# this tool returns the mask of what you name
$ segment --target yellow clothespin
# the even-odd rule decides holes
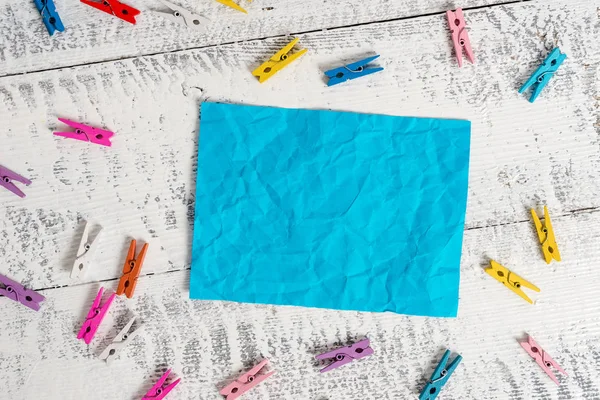
[[[509,270],[505,267],[490,259],[490,267],[486,268],[485,271],[486,272],[497,280],[502,283],[525,300],[532,304],[533,302],[523,291],[520,287],[526,287],[536,292],[540,292],[540,289],[526,280]]]
[[[215,0],[220,3],[236,10],[247,14],[247,11],[243,8],[237,4],[232,0]],[[248,0],[251,1],[253,0]]]
[[[562,260],[556,242],[550,218],[548,212],[547,206],[544,206],[544,224],[543,226],[534,209],[531,209],[531,212],[542,248],[546,263],[549,264],[553,258],[558,262]]]
[[[307,49],[303,49],[291,55],[288,54],[299,40],[298,37],[291,42],[279,51],[268,60],[252,72],[253,75],[258,77],[261,84],[277,72],[307,52]]]

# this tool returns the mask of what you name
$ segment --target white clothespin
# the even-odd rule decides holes
[[[130,320],[125,326],[113,340],[111,344],[103,351],[99,358],[106,361],[107,365],[110,365],[111,363],[117,356],[118,351],[126,347],[138,334],[142,330],[143,325],[138,326],[136,329],[131,332],[129,332],[136,318],[134,315]]]
[[[70,277],[73,279],[76,278],[82,278],[84,277],[99,242],[99,237],[102,230],[102,226],[92,242],[89,241],[90,222],[86,222],[86,223],[77,254],[77,257],[74,262]]]

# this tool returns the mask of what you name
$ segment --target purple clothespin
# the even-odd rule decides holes
[[[93,143],[110,147],[111,145],[110,139],[114,134],[113,132],[92,127],[65,119],[59,117],[58,120],[76,129],[75,132],[53,132],[54,135]]]
[[[319,372],[323,373],[352,362],[353,360],[363,358],[371,355],[375,352],[370,347],[370,340],[366,338],[357,343],[315,356],[317,360],[331,359],[335,360]]]
[[[9,190],[23,199],[26,195],[17,187],[12,183],[13,180],[22,183],[29,186],[32,182],[27,179],[4,167],[0,166],[0,186],[2,186]]]
[[[20,284],[0,274],[0,295],[19,302],[24,305],[36,311],[40,309],[40,303],[45,300],[45,297],[33,290],[27,289]]]

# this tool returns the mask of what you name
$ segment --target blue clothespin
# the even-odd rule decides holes
[[[328,86],[332,86],[344,82],[384,70],[385,69],[381,67],[373,68],[364,68],[364,66],[380,56],[376,55],[345,66],[326,71],[325,74],[329,77]]]
[[[542,64],[525,83],[520,89],[518,93],[522,93],[530,87],[535,84],[532,94],[529,101],[533,103],[536,99],[542,90],[548,83],[551,78],[558,69],[562,63],[567,58],[566,54],[560,52],[560,48],[554,48]]]
[[[42,17],[44,23],[48,31],[51,36],[57,31],[64,32],[64,27],[60,18],[57,12],[56,7],[52,0],[33,0]]]
[[[446,369],[446,366],[450,354],[450,350],[446,350],[440,362],[434,371],[430,379],[420,395],[419,400],[434,400],[438,395],[462,359],[462,358],[459,354]]]

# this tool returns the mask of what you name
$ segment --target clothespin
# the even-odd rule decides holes
[[[276,372],[274,371],[259,375],[259,373],[268,363],[268,359],[265,359],[246,373],[237,378],[235,381],[228,385],[219,392],[221,395],[225,396],[226,400],[235,400],[268,378]]]
[[[381,71],[385,68],[380,67],[374,68],[365,68],[363,67],[379,57],[377,54],[376,56],[370,57],[345,66],[329,70],[325,72],[325,75],[329,77],[328,86],[332,86],[341,83],[374,73]]]
[[[549,264],[553,258],[558,262],[562,260],[557,246],[555,237],[547,206],[544,206],[544,224],[542,224],[534,209],[531,209],[531,212],[542,249],[546,263]]]
[[[181,380],[180,378],[168,385],[165,385],[165,382],[170,374],[171,370],[169,369],[145,395],[141,400],[161,400],[165,398],[177,385]]]
[[[502,283],[515,293],[533,305],[533,302],[524,292],[520,287],[526,287],[536,292],[540,292],[540,289],[523,278],[512,272],[505,267],[492,260],[490,262],[490,266],[484,270],[498,281]]]
[[[22,285],[12,280],[5,276],[0,275],[0,296],[4,296],[14,301],[20,302],[23,305],[35,311],[40,310],[40,303],[46,300],[44,296],[32,290],[26,288]]]
[[[374,352],[370,345],[370,340],[366,338],[357,343],[315,356],[317,360],[331,359],[335,360],[319,372],[323,373],[331,370],[354,361],[356,359],[360,359],[372,355]]]
[[[99,358],[105,361],[107,365],[110,365],[114,359],[118,356],[118,351],[126,347],[139,333],[142,329],[143,325],[138,326],[137,328],[130,332],[130,330],[136,318],[134,315],[125,326],[113,340],[111,344],[103,351]]]
[[[153,11],[157,14],[171,21],[185,26],[189,28],[195,29],[201,31],[205,31],[205,26],[209,21],[209,19],[203,16],[194,14],[185,9],[170,2],[166,0],[159,0],[172,11],[168,13],[167,12]]]
[[[523,348],[530,356],[534,358],[537,363],[556,384],[559,385],[559,382],[557,378],[554,374],[551,368],[555,369],[566,376],[568,376],[568,374],[536,343],[532,337],[528,335],[527,340],[525,341],[518,341]]]
[[[0,166],[0,185],[22,198],[27,196],[12,182],[13,180],[24,184],[27,186],[31,184],[31,181],[16,173],[4,167]]]
[[[75,132],[54,132],[53,135],[79,140],[110,147],[111,145],[110,139],[114,134],[113,132],[91,127],[87,125],[61,118],[58,118],[58,120],[76,129]]]
[[[128,254],[123,267],[123,274],[120,280],[117,291],[117,295],[125,294],[128,298],[132,298],[137,282],[137,280],[141,271],[146,253],[149,245],[146,243],[136,258],[135,252],[136,250],[136,240],[132,240],[129,249]]]
[[[224,5],[234,9],[236,10],[247,14],[247,11],[232,0],[215,0],[218,2]],[[251,1],[253,0],[248,0]]]
[[[56,31],[63,32],[65,28],[64,27],[54,4],[53,0],[33,0],[36,6],[42,17],[44,23],[47,29],[50,36],[52,36]]]
[[[461,355],[457,355],[450,365],[446,368],[450,354],[450,350],[446,350],[440,362],[434,371],[430,379],[419,396],[419,400],[434,400],[438,395],[449,379],[449,378],[456,368],[462,359]]]
[[[468,60],[473,64],[475,63],[474,57],[465,22],[463,13],[460,7],[453,12],[449,9],[446,13],[447,18],[452,37],[455,53],[459,66],[462,67],[462,62],[463,48]]]
[[[551,78],[563,62],[567,57],[566,54],[562,53],[559,48],[554,48],[547,57],[542,64],[524,84],[519,90],[520,95],[521,94],[534,84],[533,92],[529,100],[532,104],[536,99],[542,90],[548,83]]]
[[[134,24],[136,23],[135,16],[139,15],[140,11],[128,5],[122,3],[117,0],[103,0],[100,2],[89,0],[79,0],[83,3],[115,16],[127,22]]]
[[[90,344],[97,330],[110,307],[116,295],[114,292],[105,303],[101,307],[100,304],[104,289],[101,287],[96,297],[84,323],[77,336],[78,339],[84,339],[86,344]]]
[[[260,84],[264,82],[276,73],[307,52],[307,49],[303,49],[293,54],[289,54],[300,38],[296,38],[275,54],[267,61],[252,72],[253,75],[258,77]]]
[[[99,242],[99,236],[102,230],[101,226],[94,240],[90,242],[89,239],[90,223],[87,221],[81,239],[76,258],[74,262],[70,277],[73,279],[78,278],[83,278],[91,262],[91,260]]]

